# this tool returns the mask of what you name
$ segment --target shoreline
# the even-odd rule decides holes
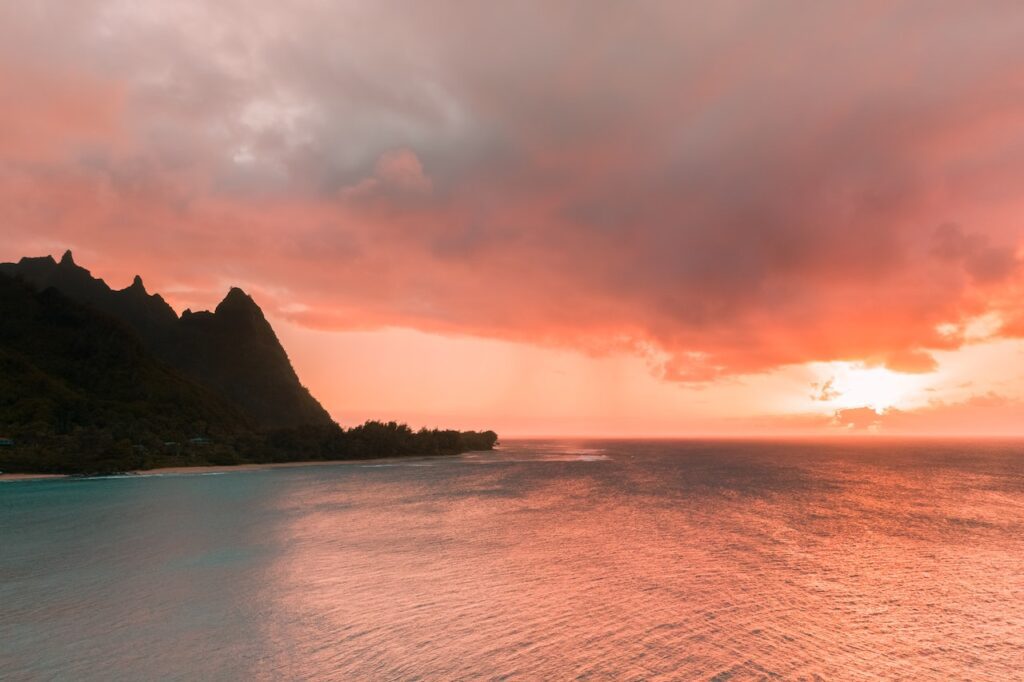
[[[131,470],[121,473],[97,476],[94,478],[112,478],[117,477],[130,478],[138,476],[201,474],[224,473],[319,466],[351,465],[380,462],[429,460],[445,457],[454,457],[460,455],[420,455],[418,456],[339,460],[308,460],[292,462],[260,463],[250,463],[234,465],[209,465],[164,467],[141,470]],[[86,479],[91,477],[69,474],[18,473],[0,473],[0,482],[10,482],[32,480],[79,478]]]
[[[69,476],[65,474],[47,474],[25,473],[4,473],[0,475],[0,482],[9,481],[29,480],[65,478]]]

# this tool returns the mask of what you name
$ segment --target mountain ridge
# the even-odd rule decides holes
[[[89,305],[128,324],[156,357],[198,383],[223,394],[259,428],[286,428],[333,423],[329,414],[301,383],[275,333],[254,300],[240,288],[232,286],[214,311],[184,311],[180,317],[158,293],[148,294],[140,276],[136,275],[131,285],[121,290],[114,289],[75,262],[72,252],[68,249],[58,262],[51,256],[21,258],[17,263],[0,263],[0,273],[22,279],[40,290],[53,288],[77,302]]]
[[[452,454],[493,448],[498,436],[493,431],[413,430],[403,423],[370,421],[347,430],[339,426],[299,381],[285,351],[255,300],[241,289],[233,286],[213,311],[184,311],[180,318],[159,294],[149,294],[138,275],[126,289],[115,290],[75,263],[69,250],[59,261],[47,256],[0,264],[0,470],[21,472],[97,474],[170,466],[192,466]]]

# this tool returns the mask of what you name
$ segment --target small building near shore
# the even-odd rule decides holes
[[[197,436],[189,439],[189,444],[197,446],[204,446],[212,444],[212,440],[209,438],[201,436]]]

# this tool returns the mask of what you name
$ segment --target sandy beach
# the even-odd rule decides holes
[[[165,475],[219,473],[315,466],[326,466],[364,464],[399,459],[406,461],[424,459],[433,459],[438,456],[424,456],[421,457],[383,458],[351,460],[340,460],[324,461],[320,460],[257,464],[222,465],[167,467],[124,472],[124,476],[141,475]],[[0,482],[43,479],[51,479],[70,478],[70,475],[62,474],[9,473],[1,473]]]
[[[4,473],[0,475],[0,482],[11,481],[41,479],[58,478],[65,478],[67,475],[59,474],[45,474],[23,473]]]

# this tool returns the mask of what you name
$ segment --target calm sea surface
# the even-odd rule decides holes
[[[866,444],[531,441],[507,443],[500,451],[444,459],[363,463],[219,474],[0,483],[0,678],[81,680],[218,679],[459,680],[463,679],[614,680],[807,678],[1024,679],[1024,446],[1009,444]]]

